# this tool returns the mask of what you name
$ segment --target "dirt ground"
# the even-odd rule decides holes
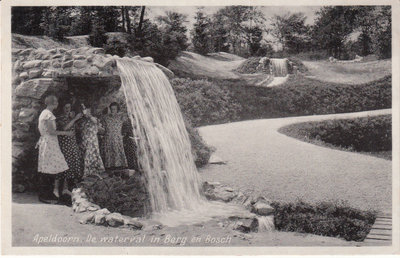
[[[221,247],[230,246],[359,246],[359,242],[350,242],[336,238],[289,232],[282,232],[276,231],[246,234],[219,226],[219,221],[215,220],[200,224],[189,226],[182,226],[171,228],[164,228],[156,230],[133,230],[126,228],[116,228],[92,225],[83,225],[79,223],[80,214],[74,213],[70,207],[58,205],[43,204],[38,201],[36,193],[13,194],[12,215],[12,246],[217,246]]]

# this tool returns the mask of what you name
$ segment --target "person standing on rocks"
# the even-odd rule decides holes
[[[46,108],[40,113],[38,127],[41,136],[36,146],[39,148],[38,165],[38,172],[45,174],[55,175],[53,194],[58,200],[59,196],[59,184],[63,174],[63,172],[69,169],[68,165],[61,151],[57,136],[59,135],[68,136],[72,136],[74,132],[68,131],[56,131],[56,118],[53,113],[54,109],[56,109],[58,105],[58,101],[57,97],[53,95],[48,95],[45,99]]]
[[[72,183],[73,185],[77,183],[82,176],[83,172],[83,162],[81,152],[77,143],[75,131],[76,126],[76,122],[82,117],[82,113],[79,113],[75,116],[72,110],[72,102],[65,102],[62,108],[63,108],[61,116],[58,117],[57,122],[57,127],[65,131],[69,131],[73,132],[73,136],[67,136],[61,135],[58,137],[61,150],[68,164],[69,168],[64,174],[64,187],[66,182]],[[68,189],[63,189],[63,193],[71,194]]]

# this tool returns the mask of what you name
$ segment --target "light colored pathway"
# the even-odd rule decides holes
[[[209,165],[199,171],[203,180],[217,181],[245,191],[254,191],[265,195],[272,200],[287,201],[293,201],[299,198],[309,202],[328,200],[344,200],[354,207],[365,209],[371,208],[387,212],[391,212],[391,186],[392,166],[390,161],[366,155],[336,150],[311,144],[280,134],[278,129],[286,125],[300,122],[339,118],[346,118],[361,117],[370,115],[391,114],[391,109],[355,113],[256,120],[209,126],[199,128],[200,133],[209,145],[216,147],[216,155],[228,163],[224,165]]]
[[[384,77],[391,74],[392,66],[391,59],[386,59],[384,60],[380,60],[364,62],[346,63],[331,63],[327,61],[302,61],[307,68],[314,78],[318,80],[336,83],[351,84],[355,84],[366,83],[383,78]]]

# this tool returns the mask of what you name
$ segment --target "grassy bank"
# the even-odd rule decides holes
[[[363,241],[368,234],[376,218],[376,211],[364,211],[353,208],[342,202],[323,202],[316,204],[311,204],[300,201],[293,203],[271,203],[275,210],[274,213],[274,222],[276,230],[305,233],[309,233],[318,235],[343,238],[348,241]]]
[[[271,88],[250,86],[239,80],[219,80],[180,78],[172,80],[172,84],[182,111],[194,126],[200,126],[245,120],[323,114],[342,113],[391,108],[391,75],[379,80],[364,84],[349,85],[323,82],[300,76],[293,76],[283,85]]]
[[[294,124],[281,128],[279,132],[292,137],[308,142],[322,146],[332,147],[338,149],[363,153],[390,160],[392,156],[392,123],[390,115],[385,115],[383,116],[370,117],[351,119],[329,120],[317,122],[309,122]]]

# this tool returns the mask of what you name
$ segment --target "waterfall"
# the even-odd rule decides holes
[[[288,73],[288,69],[287,64],[288,66],[288,60],[285,58],[271,58],[270,61],[271,62],[273,75],[277,77],[285,77]]]
[[[151,63],[127,58],[119,58],[117,63],[122,83],[122,87],[125,95],[128,113],[134,124],[134,135],[139,138],[137,142],[138,150],[138,162],[145,175],[150,198],[152,217],[169,226],[192,223],[209,219],[216,216],[225,215],[241,211],[238,207],[221,203],[207,201],[200,193],[200,179],[192,156],[190,141],[184,123],[183,117],[172,88],[167,78],[161,70]]]

